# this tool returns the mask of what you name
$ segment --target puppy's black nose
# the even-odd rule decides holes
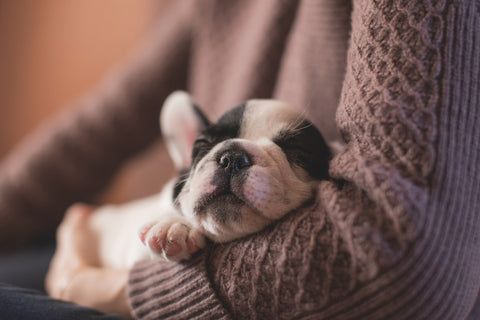
[[[252,166],[250,158],[246,152],[242,150],[226,150],[220,157],[218,161],[219,166],[232,174],[236,174],[237,173],[244,168]]]

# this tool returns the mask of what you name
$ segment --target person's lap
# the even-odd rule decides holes
[[[19,252],[0,255],[0,318],[11,319],[122,319],[122,317],[115,315],[105,315],[95,310],[85,308],[69,303],[53,299],[45,295],[44,284],[44,280],[50,261],[55,249],[54,240]],[[468,319],[480,319],[480,294]]]
[[[48,266],[55,249],[54,241],[51,241],[37,246],[12,253],[4,254],[0,255],[0,318],[5,319],[120,319],[124,319],[120,316],[116,315],[105,315],[96,310],[82,307],[74,304],[50,298],[45,294],[44,281]]]
[[[31,320],[38,319],[49,319],[53,320],[58,319],[108,319],[115,320],[124,318],[117,315],[110,315],[104,314],[96,310],[83,307],[70,303],[54,299],[36,290],[16,287],[0,283],[0,317],[3,319],[27,319]]]
[[[0,254],[0,283],[4,283],[20,287],[34,289],[45,293],[44,284],[44,280],[52,257],[55,249],[55,245],[54,240],[49,240],[28,248],[9,253]]]

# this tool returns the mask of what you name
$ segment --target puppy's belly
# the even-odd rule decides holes
[[[155,220],[162,216],[176,213],[171,201],[171,197],[172,183],[168,183],[161,193],[150,197],[117,206],[108,206],[100,207],[92,216],[89,222],[94,234],[98,238],[91,241],[96,243],[98,251],[90,253],[95,256],[91,258],[100,266],[118,268],[127,268],[133,266],[134,262],[150,257],[148,249],[143,245],[139,237],[139,231],[145,224]]]
[[[134,262],[148,256],[148,252],[141,242],[138,236],[138,230],[148,221],[150,217],[154,218],[159,213],[158,196],[148,198],[121,206],[108,206],[102,207],[96,211],[89,221],[91,227],[94,231],[98,250],[96,261],[100,266],[119,268],[132,266]]]

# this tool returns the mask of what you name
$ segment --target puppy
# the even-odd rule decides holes
[[[92,262],[102,266],[129,267],[136,261],[150,256],[175,261],[186,259],[206,245],[205,237],[215,242],[227,242],[257,232],[292,211],[312,201],[319,180],[328,179],[328,167],[331,153],[320,133],[299,111],[282,102],[273,100],[251,100],[228,111],[215,123],[210,122],[185,92],[174,92],[167,99],[163,107],[160,120],[162,133],[178,173],[177,178],[169,182],[160,194],[120,206],[101,206],[92,216],[89,223],[95,235],[92,239],[99,251],[89,252]]]

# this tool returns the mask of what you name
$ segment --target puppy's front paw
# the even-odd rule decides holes
[[[204,235],[194,228],[186,221],[180,218],[169,219],[153,222],[147,225],[141,229],[139,235],[140,239],[148,248],[152,257],[159,257],[169,261],[178,261],[188,259],[194,253],[205,247],[205,239]]]

